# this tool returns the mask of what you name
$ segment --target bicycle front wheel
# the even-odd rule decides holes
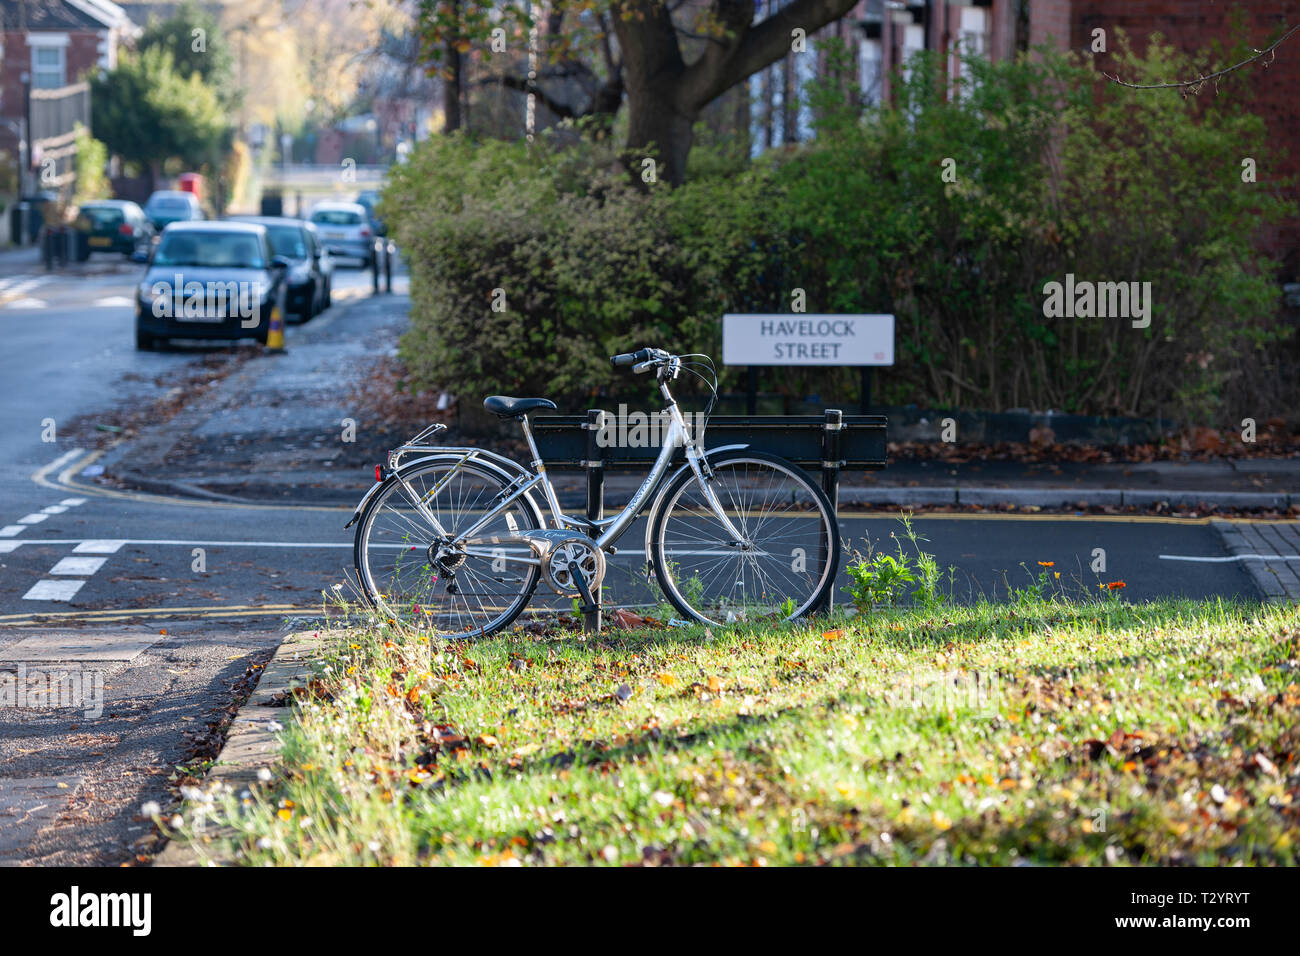
[[[367,601],[387,617],[455,639],[490,634],[509,625],[527,605],[538,583],[539,567],[512,559],[531,555],[525,545],[469,549],[448,544],[448,540],[478,523],[502,494],[508,482],[491,469],[450,457],[406,467],[368,503],[359,520],[354,547],[355,567]],[[532,510],[519,499],[480,528],[474,537],[508,536],[539,527]],[[432,515],[446,534],[440,534],[427,516]]]
[[[707,623],[727,623],[741,620],[797,618],[819,608],[834,585],[840,545],[838,526],[828,498],[799,468],[778,457],[761,452],[735,451],[709,457],[714,478],[708,483],[720,507],[742,540],[736,540],[716,513],[691,469],[683,469],[668,486],[651,531],[651,552],[657,581],[671,603],[684,616]]]

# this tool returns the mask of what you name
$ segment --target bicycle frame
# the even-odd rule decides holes
[[[566,514],[561,507],[525,415],[518,418],[531,454],[530,470],[509,459],[480,449],[439,446],[418,443],[433,430],[429,429],[389,454],[389,469],[411,503],[448,547],[460,547],[472,555],[535,565],[539,563],[537,556],[513,556],[499,551],[501,544],[533,544],[526,535],[477,537],[478,532],[540,485],[555,530],[578,530],[592,539],[600,550],[610,550],[632,524],[670,470],[675,453],[682,448],[709,507],[738,547],[746,547],[747,541],[726,515],[711,486],[711,473],[700,437],[691,434],[666,384],[676,373],[666,369],[658,381],[671,419],[659,453],[648,474],[624,508],[611,517],[593,520]],[[465,465],[477,460],[507,471],[515,476],[475,523],[455,536],[449,535],[427,505]],[[416,493],[401,475],[401,460],[404,455],[429,453],[444,454],[464,453],[444,476],[422,496]]]

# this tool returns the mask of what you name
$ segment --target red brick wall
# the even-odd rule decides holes
[[[1232,40],[1228,16],[1233,9],[1241,9],[1252,46],[1263,47],[1263,40],[1280,24],[1300,25],[1300,0],[1102,0],[1073,0],[1072,44],[1077,50],[1090,44],[1092,30],[1099,26],[1107,31],[1108,49],[1114,49],[1115,28],[1123,28],[1140,52],[1152,33],[1159,33],[1179,48],[1191,52],[1206,48],[1215,40],[1228,47]],[[1268,127],[1271,141],[1289,154],[1272,168],[1261,162],[1257,174],[1261,184],[1271,179],[1291,178],[1300,182],[1300,33],[1295,34],[1276,51],[1276,59],[1266,68],[1256,63],[1237,73],[1246,81],[1251,99],[1242,107],[1263,117]],[[1300,215],[1263,234],[1265,247],[1282,262],[1283,281],[1300,281]],[[1098,54],[1099,66],[1111,72],[1111,56]],[[1293,201],[1300,202],[1300,186],[1292,186],[1288,192]],[[1199,95],[1214,96],[1214,91],[1208,87]],[[1045,5],[1064,6],[1064,0]],[[1036,7],[1045,0],[1035,0]]]
[[[1029,45],[1033,47],[1049,42],[1049,38],[1055,40],[1055,45],[1064,47],[1068,45],[1071,32],[1071,0],[1030,0],[1029,13]]]
[[[98,67],[100,38],[96,33],[71,33],[66,55],[66,75],[68,83],[79,82]]]

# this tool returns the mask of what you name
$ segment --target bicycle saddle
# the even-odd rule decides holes
[[[521,416],[535,409],[557,409],[556,404],[549,399],[541,398],[517,398],[505,396],[488,396],[483,403],[485,409],[503,418]]]

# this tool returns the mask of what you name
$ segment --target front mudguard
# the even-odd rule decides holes
[[[652,531],[659,511],[663,505],[667,490],[672,486],[675,480],[682,472],[690,470],[690,463],[686,462],[670,474],[667,479],[662,481],[653,501],[646,513],[647,519],[645,533],[644,551],[646,559],[645,572],[648,581],[654,581],[654,561],[651,549]],[[732,444],[706,450],[704,457],[706,462],[713,456],[727,452],[750,449],[750,444]]]

